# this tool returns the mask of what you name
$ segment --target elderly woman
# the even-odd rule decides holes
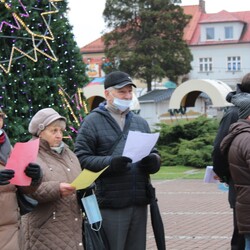
[[[26,167],[25,171],[26,175],[32,178],[32,185],[27,187],[18,187],[12,184],[10,184],[10,180],[14,177],[15,173],[14,170],[4,169],[6,164],[12,148],[8,137],[6,133],[3,129],[5,114],[0,107],[0,206],[1,210],[0,217],[0,250],[8,250],[13,249],[17,250],[22,249],[22,239],[20,227],[20,211],[18,207],[17,197],[16,194],[18,188],[21,193],[27,192],[31,192],[35,190],[39,184],[40,179],[41,175],[40,167],[36,164],[31,163]]]
[[[66,118],[61,115],[51,108],[44,108],[36,113],[29,123],[29,132],[33,135],[33,139],[40,138],[40,142],[37,162],[41,167],[43,171],[43,178],[39,188],[30,196],[38,201],[38,204],[34,210],[26,215],[22,216],[22,220],[25,236],[25,249],[41,249],[66,250],[64,249],[76,250],[83,249],[82,238],[82,213],[77,201],[76,190],[69,184],[81,173],[81,168],[78,160],[75,155],[63,141],[63,132],[66,126]]]

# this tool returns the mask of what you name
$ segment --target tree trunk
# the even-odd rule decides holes
[[[151,78],[147,78],[146,82],[147,84],[147,92],[151,91],[152,89],[152,79]]]

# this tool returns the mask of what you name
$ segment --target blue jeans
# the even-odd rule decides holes
[[[250,234],[245,234],[245,250],[250,250]]]

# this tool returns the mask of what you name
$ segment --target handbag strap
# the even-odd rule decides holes
[[[118,138],[117,138],[115,142],[112,146],[108,152],[108,155],[110,155],[114,150],[117,145],[123,136],[123,133],[121,133]]]

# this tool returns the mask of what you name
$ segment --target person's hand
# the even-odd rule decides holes
[[[115,172],[125,172],[129,170],[130,168],[131,167],[127,165],[133,161],[129,158],[124,156],[116,156],[112,158],[110,165],[111,170]]]
[[[37,164],[33,163],[29,163],[25,170],[24,171],[27,176],[33,179],[32,180],[32,181],[37,182],[39,181],[42,176],[42,172],[41,167]]]
[[[65,197],[73,194],[75,191],[76,190],[75,187],[72,186],[68,183],[60,183],[60,193],[61,197]]]
[[[9,179],[10,181],[14,176],[15,173],[14,170],[8,169],[3,169],[5,170],[0,170],[0,185],[6,185],[10,183]]]
[[[160,166],[160,156],[156,154],[152,153],[142,159],[140,163],[140,167],[144,168],[144,170],[148,172],[150,174],[156,173],[159,170]]]
[[[221,181],[219,182],[228,184],[228,180],[226,176],[223,176],[221,179],[219,176],[215,175],[214,178],[216,180]]]

